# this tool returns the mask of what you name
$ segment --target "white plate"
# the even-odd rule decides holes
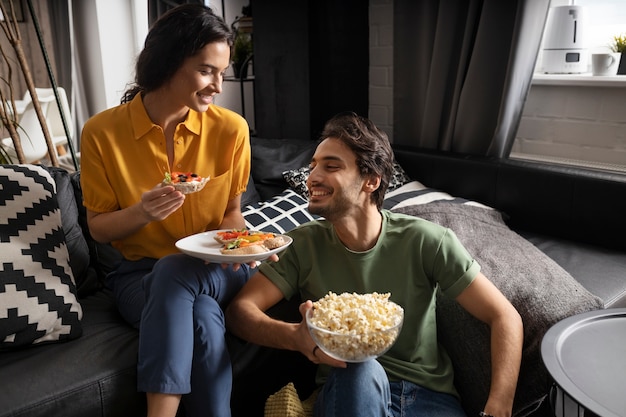
[[[292,243],[292,238],[286,235],[281,235],[277,234],[276,236],[281,236],[285,240],[286,244],[278,248],[263,253],[243,255],[225,255],[220,252],[222,245],[214,239],[216,233],[224,230],[215,230],[201,233],[200,233],[181,239],[176,242],[176,247],[185,254],[196,257],[215,263],[246,263],[265,260],[273,254],[281,252]]]

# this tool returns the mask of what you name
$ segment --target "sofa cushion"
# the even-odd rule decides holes
[[[242,208],[248,205],[261,201],[260,195],[255,185],[252,175],[250,175],[247,186],[245,192],[241,196],[241,206]]]
[[[310,171],[308,164],[307,165],[296,169],[285,170],[282,174],[285,180],[290,187],[305,199],[308,199],[308,188],[306,184]],[[410,182],[411,180],[399,163],[395,162],[394,161],[393,170],[386,193],[388,193]]]
[[[283,177],[282,173],[287,170],[296,169],[303,166],[308,165],[315,150],[317,142],[310,140],[282,139],[267,139],[254,137],[250,140],[252,153],[251,170],[252,178],[254,178],[256,188],[260,196],[260,201],[265,201],[282,192],[288,185]]]
[[[95,280],[95,271],[90,266],[90,251],[81,222],[81,209],[85,210],[82,204],[82,195],[79,193],[77,197],[73,176],[78,173],[70,173],[66,170],[62,168],[50,166],[40,166],[47,170],[52,177],[56,185],[56,197],[61,213],[62,225],[69,254],[70,263],[76,284],[79,299],[83,295],[93,292],[91,280]]]
[[[490,208],[484,204],[458,197],[453,196],[445,192],[427,187],[417,181],[412,181],[386,194],[384,201],[383,208],[390,210],[413,205],[444,201],[450,203],[473,205],[485,208]]]
[[[0,167],[0,187],[2,191],[0,202],[0,348],[18,348],[32,344],[47,343],[73,339],[81,335],[82,308],[78,301],[58,203],[56,197],[56,184],[48,172],[44,169],[35,165],[6,165]]]
[[[516,231],[532,243],[556,262],[568,272],[589,291],[602,299],[606,308],[626,308],[626,252],[559,238],[531,232]]]
[[[109,243],[101,243],[96,241],[92,238],[88,227],[86,209],[83,204],[82,191],[80,183],[80,170],[70,175],[77,207],[78,211],[78,221],[88,246],[90,259],[90,265],[87,275],[81,279],[77,281],[78,293],[79,299],[94,293],[104,287],[106,275],[115,270],[123,259],[121,252],[115,248]]]
[[[511,302],[521,315],[524,325],[524,339],[522,363],[518,382],[513,414],[517,416],[525,416],[540,406],[545,399],[550,380],[542,362],[540,352],[542,337],[550,327],[562,319],[578,313],[602,308],[602,300],[590,293],[569,274],[531,243],[507,227],[498,211],[460,204],[453,204],[442,202],[417,205],[400,208],[395,211],[420,217],[448,227],[453,230],[472,256],[478,261],[485,276],[493,282]],[[477,415],[484,405],[488,395],[490,379],[490,340],[488,327],[470,315],[453,300],[441,296],[438,300],[437,313],[439,335],[455,366],[455,381],[465,409],[468,415]]]
[[[83,334],[80,338],[66,342],[0,353],[0,381],[5,381],[0,392],[0,417],[47,417],[54,416],[73,417],[96,416],[146,416],[145,394],[137,391],[137,373],[138,331],[125,323],[117,311],[112,293],[106,289],[81,299],[84,312],[82,322]]]
[[[283,176],[289,187],[305,199],[308,199],[308,188],[306,182],[308,178],[310,171],[309,166],[304,166],[299,168],[283,172]]]
[[[291,189],[286,189],[281,194],[276,196],[265,202],[256,203],[243,208],[242,211],[247,227],[252,230],[260,230],[277,233],[284,233],[303,223],[319,218],[319,216],[313,215],[308,212],[308,201],[303,198]]]

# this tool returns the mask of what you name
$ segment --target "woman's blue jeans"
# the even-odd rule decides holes
[[[467,417],[457,398],[453,395],[432,391],[407,381],[390,382],[382,366],[375,359],[361,363],[349,363],[347,368],[333,368],[326,382],[318,395],[315,406],[315,417],[435,417]]]
[[[140,329],[138,367],[138,391],[181,394],[187,417],[204,416],[230,417],[230,399],[232,383],[232,369],[225,340],[225,326],[223,310],[248,279],[250,274],[249,268],[244,265],[236,272],[230,267],[224,269],[218,264],[207,264],[202,260],[182,254],[173,254],[158,260],[124,261],[117,270],[108,277],[108,282],[115,295],[120,313],[131,324]]]

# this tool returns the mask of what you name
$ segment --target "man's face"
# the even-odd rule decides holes
[[[369,194],[363,192],[364,179],[360,175],[356,163],[356,155],[342,142],[333,138],[327,138],[317,148],[310,165],[311,170],[307,180],[307,184],[309,191],[309,210],[312,214],[316,214],[324,217],[330,221],[352,214],[356,215],[365,203],[369,202]]]

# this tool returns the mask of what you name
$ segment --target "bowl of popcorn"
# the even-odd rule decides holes
[[[329,356],[345,362],[361,362],[378,357],[388,351],[395,342],[402,328],[404,313],[402,307],[389,300],[390,294],[371,293],[367,294],[346,293],[338,294],[331,292],[313,304],[313,308],[309,309],[305,317],[311,336],[321,350]]]

